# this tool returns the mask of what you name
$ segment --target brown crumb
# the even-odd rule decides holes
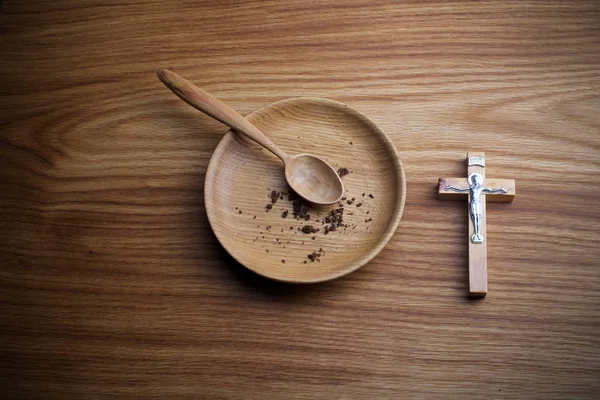
[[[349,174],[351,172],[346,168],[340,168],[337,170],[337,174],[341,177],[340,178],[345,176]]]
[[[343,224],[343,220],[344,208],[338,208],[333,210],[326,216],[324,220],[326,224],[331,224],[331,226],[340,226]],[[330,228],[329,230],[334,230]]]
[[[372,199],[374,199],[374,197],[372,193],[371,192],[368,196]]]
[[[351,141],[348,143],[351,145],[353,145],[353,142]]]
[[[366,214],[369,214],[370,212],[371,211],[367,211]]]
[[[281,261],[284,265],[285,263],[285,259],[282,259]]]
[[[296,220],[303,221],[308,221],[313,220],[312,224],[302,225],[299,227],[289,226],[289,230],[297,230],[293,233],[298,235],[298,231],[307,234],[313,234],[322,230],[316,227],[320,221],[323,226],[323,231],[326,235],[337,230],[342,227],[347,229],[349,225],[343,223],[344,203],[339,203],[337,207],[324,216],[315,210],[317,217],[311,218],[309,203],[306,202],[290,189],[280,191],[268,189],[272,203],[267,204],[265,207],[267,212],[273,209],[275,202],[282,199],[286,196],[292,203],[292,210],[281,210],[281,218],[287,218],[291,213]],[[349,198],[344,195],[340,200],[345,200],[348,205],[354,204],[359,208],[363,203],[356,204],[356,197]],[[270,225],[264,228],[268,231],[272,230]],[[312,236],[311,239],[316,241],[316,236]],[[348,212],[347,215],[353,215],[353,212]],[[366,196],[365,192],[362,196]],[[352,174],[352,171],[347,172]]]
[[[303,220],[308,220],[310,219],[309,208],[303,201],[303,200],[296,197],[295,197],[292,204],[293,210],[293,214],[296,219],[300,220],[305,219]]]
[[[362,197],[364,197],[366,193],[362,193]]]
[[[305,260],[302,262],[305,264],[308,262]]]
[[[365,222],[366,223],[373,221],[372,220],[372,218],[368,218],[370,219],[366,219]]]
[[[314,226],[310,225],[306,225],[302,227],[301,230],[304,233],[314,233],[319,231],[319,228],[315,228]]]
[[[242,214],[242,210],[239,210],[238,213],[241,214]]]
[[[318,261],[320,262],[320,259],[323,254],[322,248],[318,250],[320,251],[314,251],[306,256],[308,257],[308,258],[311,262]]]
[[[269,249],[265,249],[266,253],[269,253],[270,252]]]
[[[256,214],[253,218],[254,219],[256,219],[257,218]]]
[[[270,195],[271,201],[274,205],[280,197],[280,192],[275,190],[272,190]]]

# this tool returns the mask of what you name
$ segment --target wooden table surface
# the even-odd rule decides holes
[[[11,399],[200,398],[281,399],[504,398],[527,399],[597,398],[600,386],[600,4],[596,1],[505,1],[490,2],[304,1],[4,1],[1,7],[0,202],[0,395]],[[203,199],[204,175],[213,151],[227,129],[178,100],[154,76],[158,67],[170,67],[246,114],[273,101],[300,96],[327,97],[353,106],[376,122],[396,144],[407,172],[407,204],[399,227],[388,246],[368,265],[346,277],[325,284],[298,286],[279,284],[254,275],[233,261],[218,244],[208,224]],[[467,300],[466,203],[437,201],[435,194],[438,177],[465,175],[464,156],[468,150],[487,152],[487,177],[517,179],[517,197],[513,204],[488,204],[489,295],[482,301]]]

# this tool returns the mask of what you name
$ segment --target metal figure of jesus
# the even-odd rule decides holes
[[[450,190],[458,192],[469,192],[470,196],[470,217],[473,223],[474,229],[475,231],[471,238],[472,243],[476,244],[483,243],[484,239],[481,233],[482,210],[480,196],[490,193],[507,193],[506,188],[493,189],[482,187],[483,177],[477,173],[472,173],[468,175],[467,180],[469,187],[465,188],[457,188],[448,184],[443,189],[447,191]]]

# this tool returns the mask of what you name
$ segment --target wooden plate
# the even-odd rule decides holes
[[[334,206],[311,208],[309,221],[295,219],[292,214],[292,203],[286,195],[275,203],[270,211],[266,210],[271,191],[287,190],[283,165],[279,159],[250,140],[230,131],[222,138],[211,159],[205,179],[205,203],[210,224],[219,242],[240,263],[258,274],[280,281],[299,283],[319,282],[336,278],[351,272],[363,266],[379,253],[395,232],[402,214],[406,192],[404,170],[393,143],[374,123],[361,113],[343,104],[331,100],[315,98],[296,98],[269,104],[246,117],[289,154],[308,152],[323,158],[336,168],[346,167],[353,172],[343,178],[347,199],[343,201],[345,226],[326,234],[322,221]],[[310,224],[321,230],[317,233],[307,234],[298,229]],[[306,255],[323,249],[319,261],[311,261]],[[287,210],[289,215],[284,219],[281,214]],[[353,205],[346,203],[355,197]]]

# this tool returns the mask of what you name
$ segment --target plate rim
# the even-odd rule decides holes
[[[397,191],[396,195],[398,199],[393,216],[384,234],[375,246],[363,257],[337,272],[328,274],[315,279],[285,279],[267,274],[257,270],[238,259],[223,243],[214,229],[212,220],[214,212],[212,203],[207,200],[207,194],[212,183],[207,179],[212,169],[216,168],[215,164],[224,151],[225,147],[224,143],[236,134],[232,129],[228,130],[220,140],[213,152],[206,170],[205,175],[203,196],[205,209],[211,230],[223,249],[242,266],[259,275],[272,280],[285,283],[302,284],[318,283],[333,280],[352,273],[370,262],[385,248],[395,233],[402,217],[406,199],[406,178],[403,163],[394,144],[381,128],[363,113],[348,105],[331,99],[330,98],[310,97],[293,97],[269,103],[258,108],[244,117],[248,118],[266,108],[287,103],[304,102],[320,103],[342,109],[360,119],[379,135],[389,149],[393,150],[393,167],[398,178]]]

